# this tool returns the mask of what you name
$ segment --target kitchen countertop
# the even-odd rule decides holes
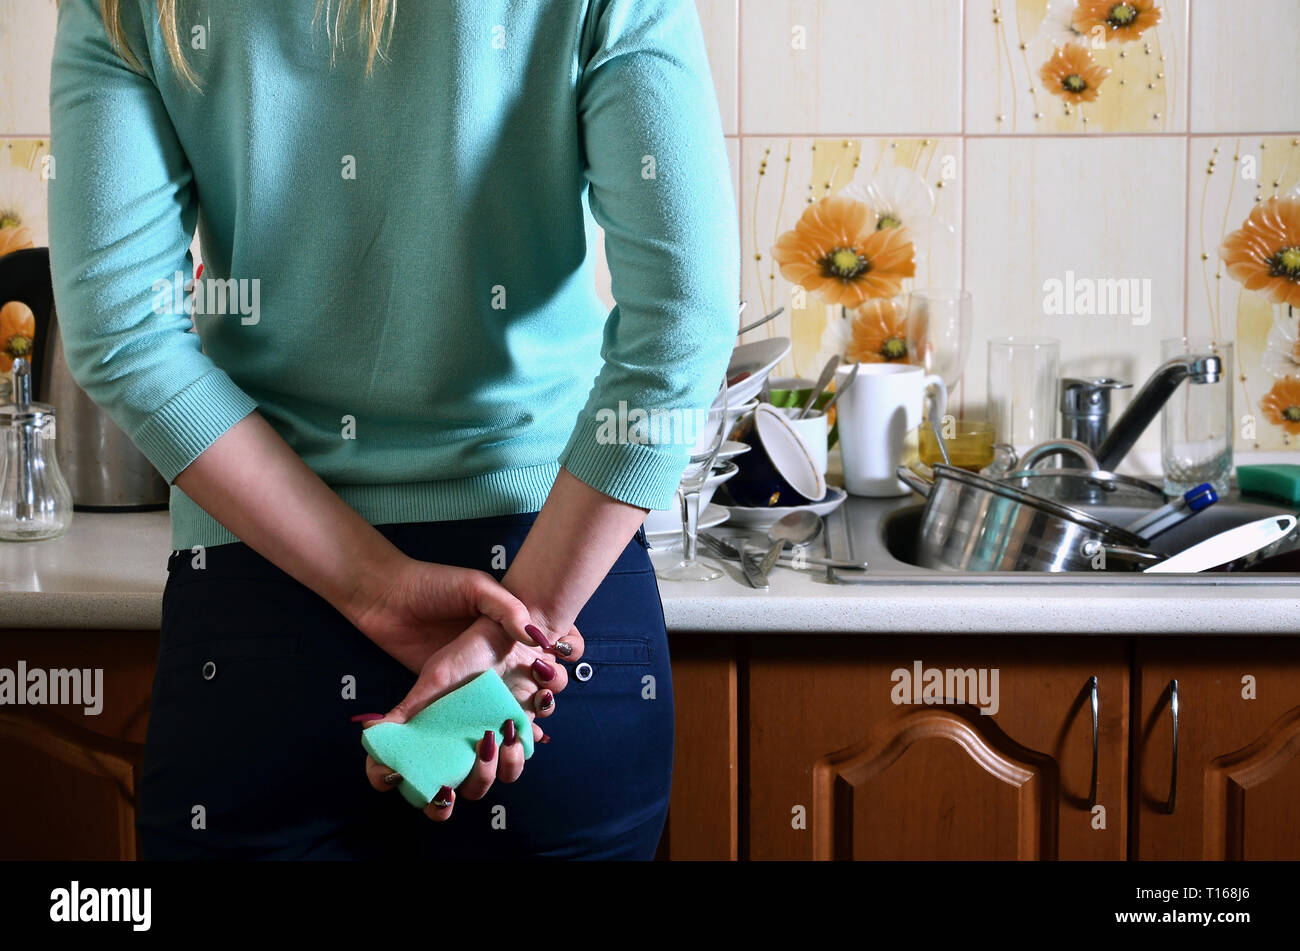
[[[947,575],[904,566],[887,557],[875,534],[861,542],[859,530],[853,543],[873,566],[860,584],[830,584],[825,570],[773,569],[767,592],[748,588],[734,563],[721,562],[727,575],[707,583],[660,583],[666,621],[672,631],[821,633],[1198,634],[1300,634],[1300,586],[1295,575],[1219,575],[1146,577],[1135,575],[1014,576],[1009,580]],[[64,537],[40,542],[0,542],[0,628],[158,629],[170,542],[166,512],[106,514],[78,512]],[[876,524],[882,515],[913,500],[851,500],[828,524],[832,538],[847,525]],[[680,553],[665,549],[651,554],[656,563],[671,563]]]

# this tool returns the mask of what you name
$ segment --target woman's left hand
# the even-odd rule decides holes
[[[529,715],[535,743],[544,741],[544,732],[534,721],[554,713],[557,695],[568,685],[568,674],[554,657],[510,637],[495,621],[482,616],[448,645],[430,657],[408,695],[384,717],[367,723],[367,728],[379,722],[406,722],[435,700],[485,670],[494,668]],[[444,790],[423,810],[434,821],[445,821],[451,814],[456,796],[480,800],[495,781],[514,782],[524,768],[523,745],[508,736],[510,727],[503,723],[501,729],[506,740],[500,747],[490,733],[477,743],[478,757],[472,772],[456,791]],[[386,765],[366,756],[366,775],[377,790],[391,790],[399,780]],[[583,640],[575,628],[562,638],[569,651],[563,659],[576,662],[583,654]]]

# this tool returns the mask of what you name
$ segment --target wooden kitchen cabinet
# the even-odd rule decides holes
[[[1138,859],[1236,859],[1259,860],[1300,858],[1300,642],[1293,638],[1239,638],[1149,639],[1137,644],[1131,857]],[[1174,776],[1174,713],[1171,683],[1177,680],[1177,768]]]
[[[756,859],[1124,859],[1126,850],[1130,645],[1126,640],[1095,638],[800,637],[753,636],[744,642],[748,675],[741,720],[748,728],[744,747],[744,855]],[[997,670],[997,712],[986,716],[974,704],[908,705],[894,703],[895,670],[913,672],[918,661],[922,668]],[[1094,764],[1090,682],[1096,676],[1099,705],[1096,770],[1098,812],[1091,802]]]
[[[43,630],[6,630],[0,638],[0,667],[14,669],[21,658],[29,669],[103,669],[102,711],[87,717],[80,706],[0,706],[0,758],[4,780],[0,785],[0,860],[31,859],[99,860],[134,859],[138,853],[135,820],[136,796],[158,645],[157,631],[69,631]]]

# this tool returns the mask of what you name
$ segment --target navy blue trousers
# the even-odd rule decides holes
[[[671,775],[673,732],[672,685],[662,607],[643,532],[638,532],[576,620],[586,644],[583,667],[569,665],[570,678],[553,715],[542,722],[552,742],[538,746],[517,783],[496,783],[482,801],[458,799],[450,821],[435,824],[393,792],[373,791],[364,775],[360,725],[348,722],[357,713],[387,712],[406,694],[416,678],[355,629],[327,603],[242,543],[207,548],[205,567],[196,570],[190,550],[172,553],[164,599],[159,659],[154,685],[137,821],[145,859],[503,859],[508,858],[651,859],[665,823]],[[463,521],[385,525],[378,529],[406,554],[425,561],[488,569],[498,544],[513,559],[536,515],[526,514]]]

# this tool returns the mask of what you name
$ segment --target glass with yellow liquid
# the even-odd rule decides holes
[[[995,428],[992,423],[980,420],[959,420],[945,416],[940,422],[940,431],[948,451],[951,465],[976,473],[993,463],[997,454],[995,448]],[[918,429],[918,454],[920,461],[929,466],[945,462],[930,422],[925,422]]]

